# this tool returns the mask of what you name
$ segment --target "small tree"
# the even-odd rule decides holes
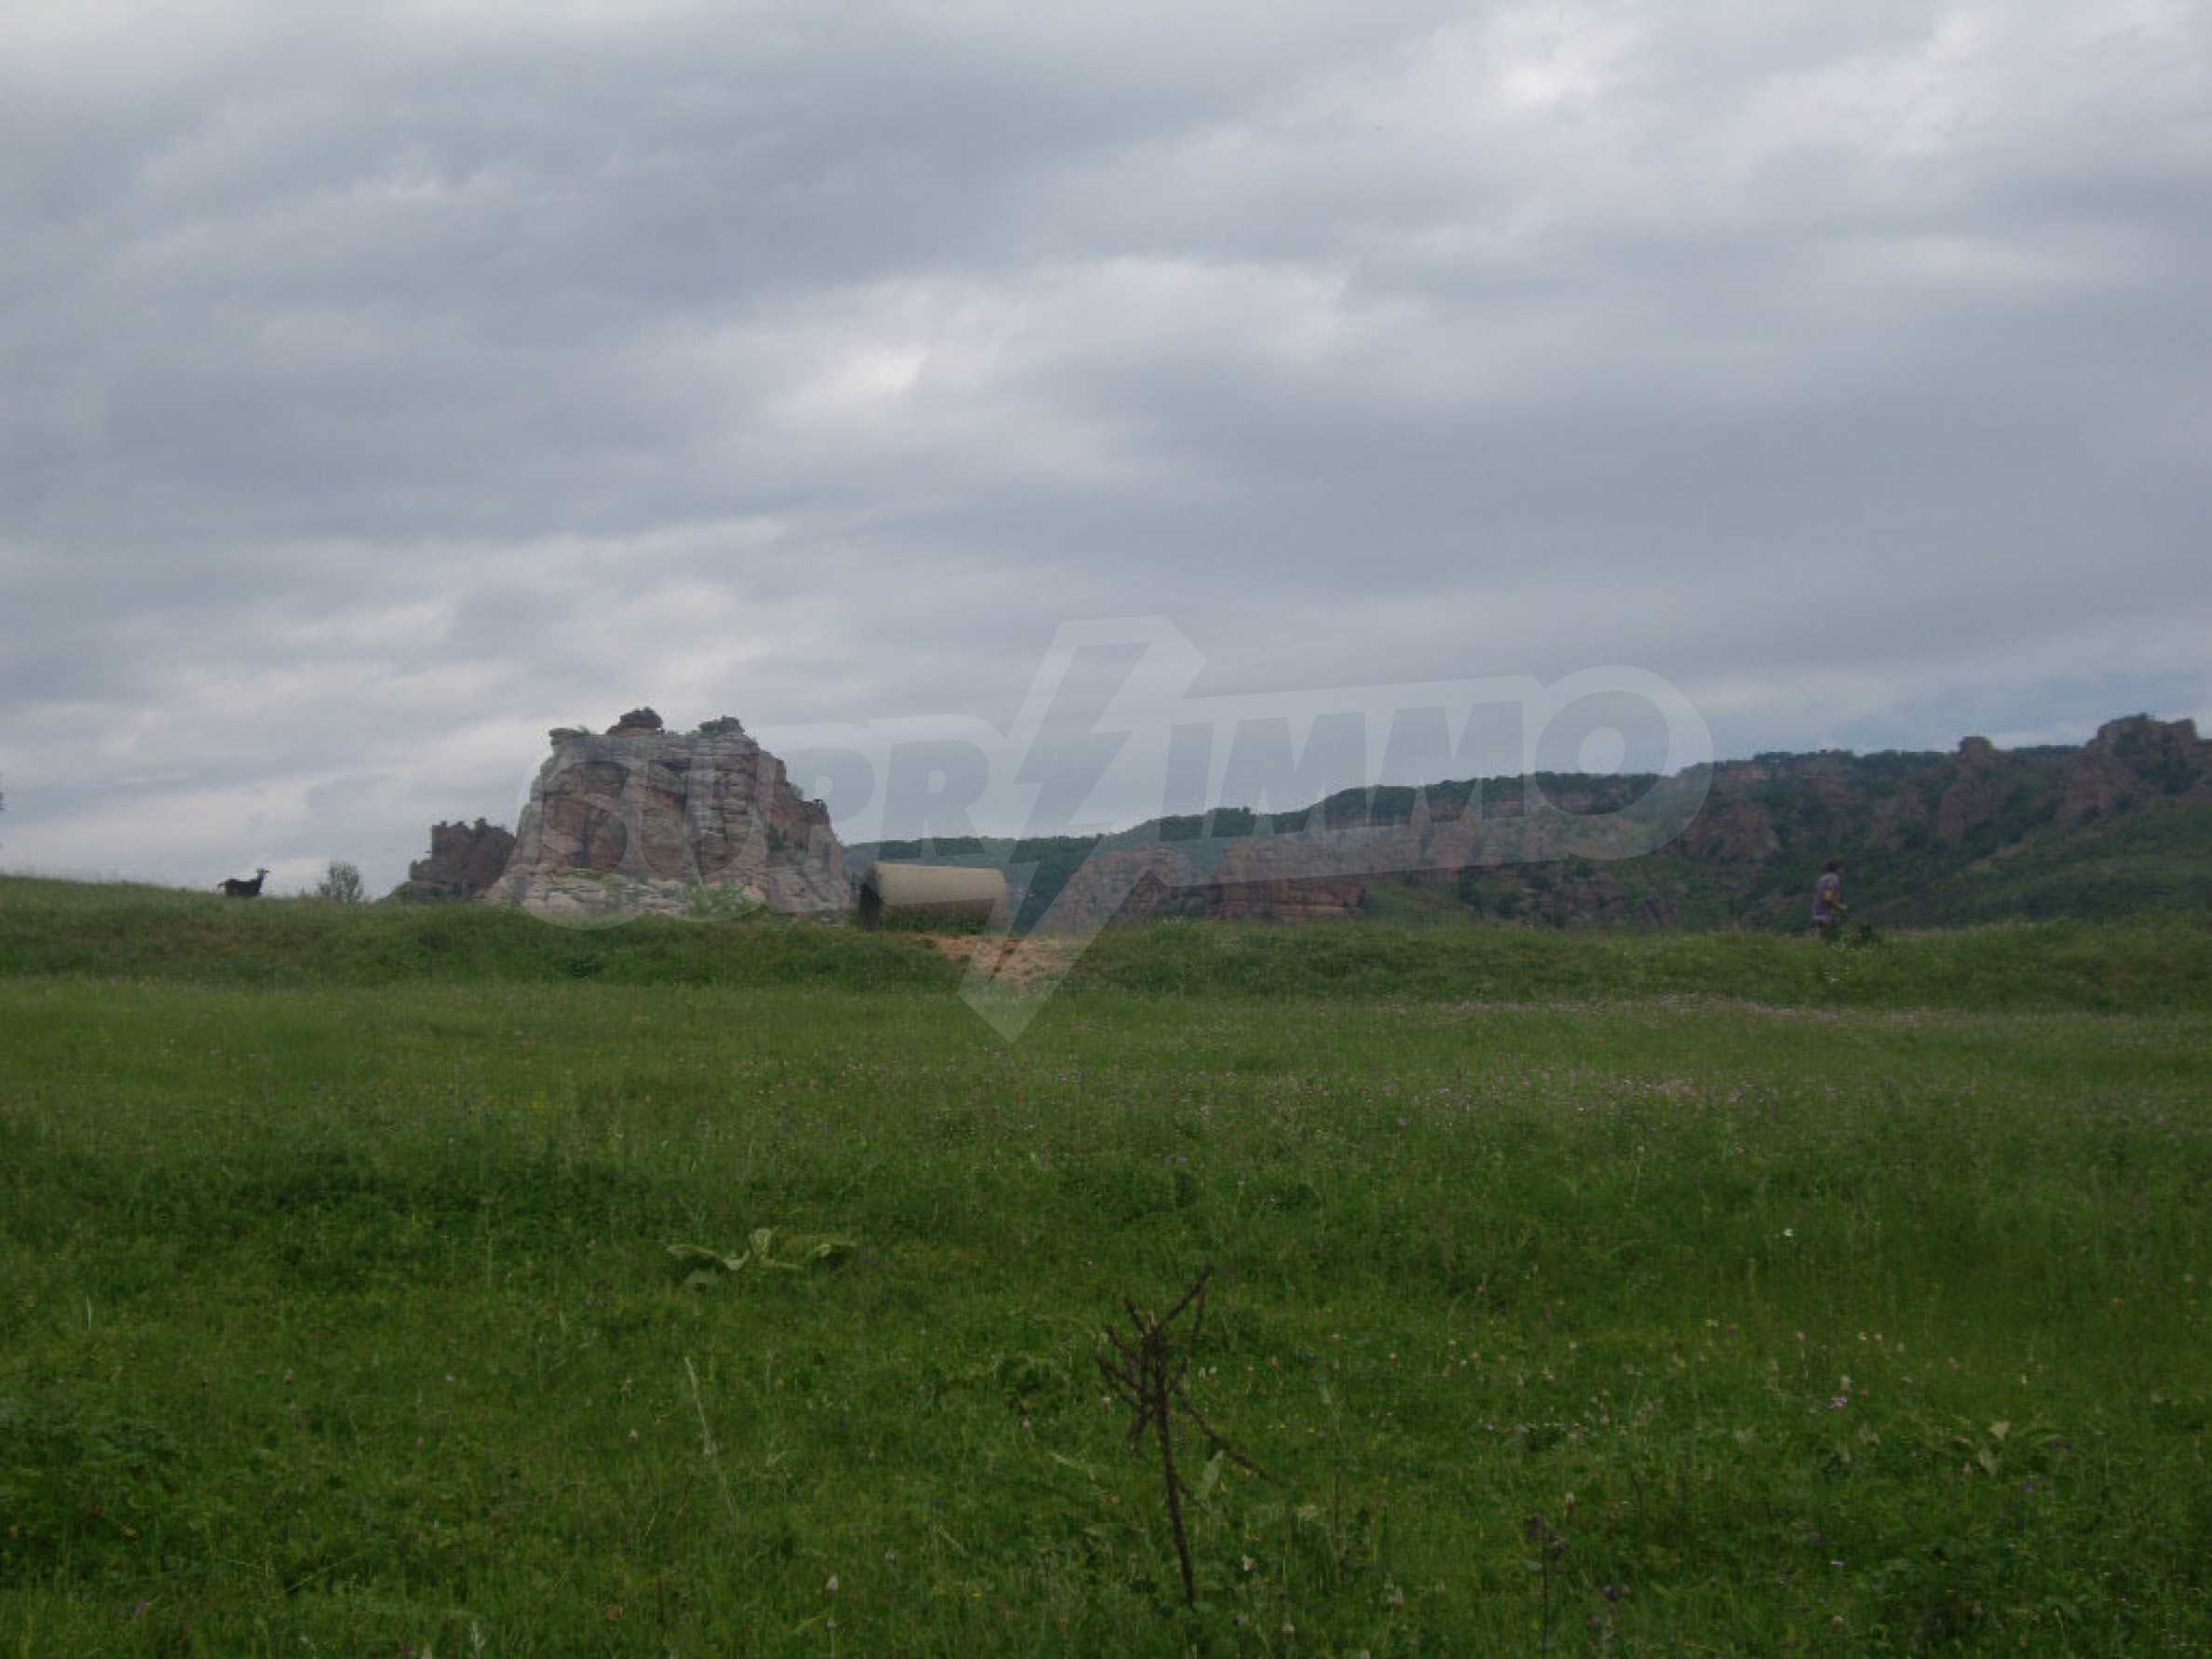
[[[316,893],[319,898],[346,904],[357,904],[363,901],[364,894],[359,868],[348,862],[333,861],[328,864],[326,875],[317,886]]]

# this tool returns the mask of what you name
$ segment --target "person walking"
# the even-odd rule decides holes
[[[1849,907],[1840,897],[1841,881],[1844,865],[1839,858],[1829,858],[1814,887],[1812,918],[1814,936],[1825,944],[1840,937],[1844,914]]]

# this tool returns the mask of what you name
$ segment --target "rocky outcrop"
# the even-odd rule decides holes
[[[1405,890],[1424,889],[1414,906],[1426,915],[1458,903],[1468,917],[1554,925],[1800,922],[1811,877],[1830,854],[1850,860],[1855,911],[1918,920],[1919,893],[1958,909],[1955,875],[2071,842],[2111,841],[2100,826],[2130,815],[2212,806],[2212,746],[2191,722],[2134,715],[2106,723],[2088,744],[2002,749],[1976,736],[1948,753],[1767,755],[1697,768],[1653,789],[1649,779],[1562,775],[1343,792],[1302,812],[1269,815],[1235,808],[1140,826],[1093,852],[1069,836],[1041,855],[999,842],[1026,926],[1079,931],[1107,920],[1168,916],[1256,921],[1333,920],[1406,908]],[[791,789],[781,766],[727,715],[675,734],[652,707],[636,707],[604,731],[558,728],[517,836],[485,822],[440,823],[394,899],[489,898],[551,916],[610,919],[642,912],[719,915],[753,904],[790,914],[841,914],[852,902],[844,855],[822,807]],[[1680,784],[1703,806],[1637,846],[1635,826],[1666,815],[1652,804]],[[1620,862],[1655,845],[1666,858],[1632,875]],[[2145,886],[2169,905],[2170,881]]]
[[[1934,813],[1934,836],[1947,846],[1958,846],[1975,830],[1996,816],[2003,805],[2003,776],[1998,752],[1986,737],[1967,737],[1959,745],[1956,780],[1944,792]]]
[[[1364,912],[1377,881],[1416,882],[1472,868],[1545,865],[1559,860],[1608,860],[1650,844],[1646,828],[1606,810],[1588,816],[1521,798],[1503,813],[1455,809],[1432,815],[1422,805],[1407,819],[1364,824],[1336,809],[1319,816],[1328,828],[1147,844],[1095,852],[1070,875],[1038,925],[1045,931],[1082,931],[1100,925],[1174,916],[1209,919],[1279,922],[1352,919]],[[1602,905],[1608,917],[1633,918],[1638,903],[1625,898]],[[1591,792],[1601,808],[1612,798],[1605,791]]]
[[[2063,828],[2090,822],[2161,798],[2212,799],[2212,742],[2198,737],[2192,719],[2161,722],[2143,714],[2105,723],[2093,740],[2076,754],[2064,777],[2055,821]]]
[[[2089,747],[2110,749],[2141,777],[2166,795],[2200,798],[2212,796],[2212,741],[2200,737],[2192,718],[2162,723],[2147,715],[2135,715],[2106,724]]]
[[[1178,845],[1155,845],[1136,848],[1095,850],[1072,873],[1038,925],[1041,931],[1085,932],[1108,923],[1155,919],[1167,916],[1197,916],[1204,914],[1201,890],[1204,880],[1192,858]]]
[[[1240,838],[1212,849],[1174,843],[1098,851],[1071,875],[1040,925],[1047,931],[1084,931],[1101,925],[1181,917],[1194,919],[1280,923],[1352,920],[1366,913],[1376,885],[1459,883],[1470,906],[1474,915],[1561,926],[1586,924],[1668,925],[1676,915],[1665,898],[1629,893],[1590,855],[1612,845],[1616,832],[1515,813],[1487,823],[1472,816],[1400,825],[1386,831],[1320,831]]]
[[[1855,899],[1907,920],[1922,916],[1920,894],[1955,910],[1981,900],[1942,884],[1994,857],[2015,858],[2056,845],[2078,829],[2156,809],[2212,807],[2212,746],[2188,719],[2166,722],[2139,715],[2107,723],[2087,745],[2000,748],[1986,737],[1967,737],[1954,752],[1769,754],[1692,771],[1674,782],[1711,784],[1679,835],[1656,839],[1664,860],[1630,874],[1637,782],[1554,775],[1442,785],[1406,809],[1407,791],[1350,791],[1276,819],[1231,809],[1139,827],[1066,871],[1025,918],[1048,930],[1164,916],[1262,920],[1332,919],[1400,907],[1399,891],[1452,885],[1470,917],[1552,924],[1799,923],[1812,879],[1829,855],[1849,860]],[[1439,908],[1432,891],[1413,906],[1425,914]]]
[[[1366,897],[1366,880],[1346,869],[1324,837],[1289,835],[1231,841],[1227,848],[1166,844],[1098,851],[1072,875],[1041,924],[1049,931],[1085,931],[1101,925],[1176,917],[1218,920],[1272,921],[1347,919],[1357,916]]]
[[[2143,781],[2109,751],[2093,744],[2085,747],[2067,770],[2055,819],[2061,828],[2071,828],[2135,807],[2145,792]]]
[[[1344,861],[1314,857],[1301,836],[1244,840],[1232,845],[1201,892],[1205,914],[1215,919],[1277,922],[1356,919],[1366,903],[1367,882],[1360,874],[1328,868]]]
[[[787,781],[782,764],[727,719],[692,735],[669,733],[652,709],[625,714],[604,736],[559,728],[519,825],[513,856],[486,899],[557,917],[700,913],[703,900],[753,904],[788,915],[842,912],[850,901],[843,851],[821,802],[804,799]]]
[[[410,864],[407,879],[387,896],[401,902],[469,901],[489,891],[504,872],[517,841],[512,833],[480,817],[472,823],[441,823],[431,826],[429,855]]]
[[[1705,862],[1758,863],[1775,854],[1780,845],[1770,815],[1755,802],[1743,799],[1716,798],[1692,823],[1677,845],[1679,855]]]
[[[1932,822],[1933,812],[1918,790],[1908,788],[1893,791],[1875,799],[1866,817],[1866,837],[1874,845],[1894,852],[1923,832]]]

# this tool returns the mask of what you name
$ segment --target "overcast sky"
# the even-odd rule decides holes
[[[513,819],[554,724],[604,724],[644,700],[682,727],[727,712],[761,727],[939,712],[1009,722],[1061,622],[1164,615],[1200,648],[1211,693],[1635,666],[1665,676],[1703,712],[1720,752],[2077,740],[2117,713],[2211,715],[2212,11],[2197,0],[1464,2],[660,4],[648,0],[425,0],[380,6],[13,0],[0,30],[0,868],[202,883],[267,863],[283,890],[346,858],[387,888],[442,816]]]

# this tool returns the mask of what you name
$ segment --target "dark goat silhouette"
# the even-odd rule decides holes
[[[256,877],[250,881],[238,878],[224,878],[220,884],[225,894],[232,897],[250,898],[260,895],[264,880],[269,872],[265,868],[257,868]]]

